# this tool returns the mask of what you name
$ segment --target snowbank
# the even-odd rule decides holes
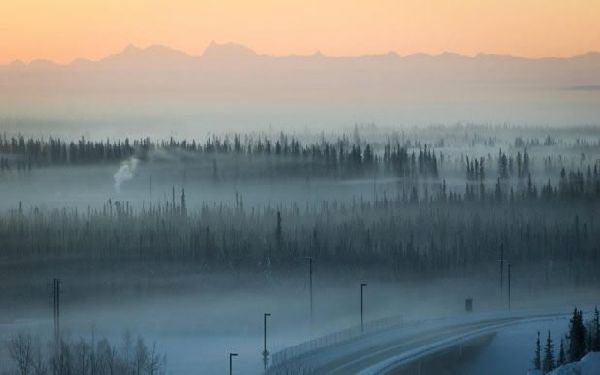
[[[568,364],[560,367],[550,373],[550,375],[596,375],[600,374],[600,352],[591,352],[586,355],[578,362]],[[534,375],[541,374],[541,372],[528,373]]]

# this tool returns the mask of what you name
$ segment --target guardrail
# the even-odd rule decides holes
[[[365,323],[362,330],[360,325],[322,336],[300,344],[288,347],[272,354],[270,366],[266,370],[265,374],[272,375],[297,375],[311,373],[310,361],[305,360],[314,352],[330,346],[350,341],[363,335],[368,334],[398,326],[403,324],[405,318],[402,315],[375,320]]]

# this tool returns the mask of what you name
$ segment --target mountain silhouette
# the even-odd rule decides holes
[[[220,44],[212,41],[201,56],[204,59],[227,60],[243,59],[252,58],[257,56],[256,52],[249,48],[240,44],[234,43],[226,43]]]
[[[527,58],[504,55],[484,54],[465,56],[453,53],[400,55],[393,52],[372,55],[335,57],[322,54],[278,56],[262,55],[240,44],[211,42],[204,51],[191,55],[168,47],[157,45],[142,48],[130,45],[117,53],[98,60],[77,59],[64,66],[41,59],[26,64],[18,61],[0,67],[0,94],[5,100],[5,113],[19,112],[13,116],[31,113],[32,99],[38,100],[40,107],[55,112],[58,98],[68,98],[75,104],[68,106],[64,100],[57,103],[67,112],[74,108],[86,108],[87,113],[96,113],[98,100],[102,98],[102,111],[112,112],[117,106],[124,114],[133,112],[126,102],[115,99],[121,95],[135,96],[144,100],[137,108],[141,114],[150,109],[161,114],[167,101],[175,108],[185,99],[190,106],[174,112],[178,115],[195,118],[198,106],[210,107],[216,120],[236,113],[236,122],[252,116],[268,122],[261,114],[274,114],[274,107],[286,121],[295,121],[308,113],[326,112],[325,118],[333,118],[334,112],[346,119],[357,118],[379,119],[406,118],[420,122],[430,118],[444,119],[446,114],[462,119],[523,119],[548,123],[576,118],[580,121],[590,121],[599,117],[596,94],[600,85],[600,54],[596,52],[565,58]]]

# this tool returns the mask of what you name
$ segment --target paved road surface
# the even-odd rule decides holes
[[[496,317],[489,315],[471,315],[450,319],[441,319],[413,324],[399,325],[364,335],[348,341],[316,350],[271,369],[267,374],[325,374],[338,375],[359,374],[363,375],[372,374],[385,374],[401,364],[405,364],[447,347],[485,335],[508,326],[524,322],[556,319],[566,315],[562,313],[547,314],[533,313],[509,314],[503,313]]]

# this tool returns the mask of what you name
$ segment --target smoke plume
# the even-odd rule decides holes
[[[128,160],[122,162],[120,167],[118,171],[114,175],[114,181],[115,181],[114,185],[117,192],[120,192],[122,184],[127,181],[131,180],[135,175],[135,171],[139,162],[137,158],[133,157]]]

